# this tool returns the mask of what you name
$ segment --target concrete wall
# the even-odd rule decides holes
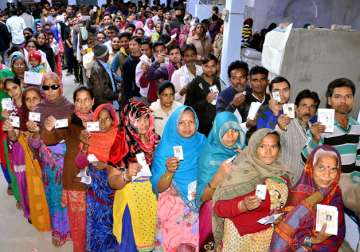
[[[254,30],[260,30],[267,26],[272,22],[276,22],[289,21],[294,23],[295,27],[303,27],[304,23],[309,23],[324,27],[329,27],[333,24],[347,24],[352,25],[354,29],[360,30],[360,0],[255,0],[255,5],[251,8],[247,8],[247,16],[254,17]]]
[[[329,83],[334,79],[344,77],[351,79],[355,83],[357,90],[355,97],[355,105],[351,115],[355,118],[357,117],[360,105],[360,32],[332,31],[322,29],[320,30],[310,31],[303,29],[294,29],[291,33],[286,46],[283,64],[281,70],[281,75],[285,76],[289,80],[292,85],[292,101],[299,91],[306,88],[318,92],[321,100],[321,107],[326,107],[325,91]]]

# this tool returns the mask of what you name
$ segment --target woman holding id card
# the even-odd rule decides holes
[[[155,251],[183,251],[180,249],[189,249],[187,251],[198,251],[198,235],[199,231],[198,212],[195,202],[196,186],[197,180],[198,160],[205,143],[205,136],[197,132],[199,123],[196,114],[192,108],[187,106],[179,106],[172,114],[169,118],[164,130],[161,141],[155,152],[152,167],[153,175],[151,179],[153,189],[158,195],[158,203],[157,216],[158,220],[157,235],[157,246]]]

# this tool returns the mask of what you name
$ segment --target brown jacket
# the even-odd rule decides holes
[[[63,182],[63,187],[65,190],[82,191],[86,190],[86,185],[80,182],[80,180],[77,176],[80,170],[75,166],[75,159],[79,151],[79,147],[80,141],[79,137],[80,133],[84,128],[81,120],[74,113],[69,119],[69,123],[68,128],[58,129],[53,129],[52,131],[48,131],[44,128],[41,133],[41,138],[46,145],[55,145],[64,139],[66,146],[66,151],[64,159]]]

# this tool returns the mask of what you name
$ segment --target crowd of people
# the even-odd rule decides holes
[[[261,66],[248,67],[247,63],[238,60],[231,63],[226,70],[229,78],[228,86],[219,78],[222,42],[223,23],[218,8],[214,6],[211,18],[201,20],[186,13],[182,4],[176,4],[171,8],[132,3],[86,7],[66,6],[52,7],[45,1],[28,9],[21,7],[0,11],[0,105],[1,167],[8,186],[7,193],[14,196],[16,206],[28,222],[40,232],[51,231],[53,246],[60,247],[71,240],[74,252],[137,251],[173,252],[220,251],[349,251],[345,241],[345,213],[357,222],[360,215],[360,124],[351,116],[356,88],[351,80],[340,76],[327,85],[326,100],[321,104],[318,93],[305,89],[295,95],[293,116],[284,110],[289,105],[292,85],[285,77],[279,76],[269,81],[269,71]],[[320,205],[330,206],[336,209],[335,233],[329,231],[326,223],[317,228],[317,210]],[[334,108],[335,118],[332,132],[318,121],[317,110],[322,107]],[[71,103],[64,95],[62,72],[74,77],[75,89]],[[247,41],[253,20],[243,35]],[[40,74],[40,83],[32,82]]]

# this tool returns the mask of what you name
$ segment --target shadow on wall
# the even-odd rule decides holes
[[[322,27],[328,28],[333,24],[337,24],[352,25],[353,29],[360,30],[360,0],[278,0],[255,0],[255,6],[247,9],[248,16],[254,17],[254,30],[260,30],[264,27],[267,27],[272,21],[277,23],[286,21],[294,23],[294,27],[303,27],[307,22]]]

